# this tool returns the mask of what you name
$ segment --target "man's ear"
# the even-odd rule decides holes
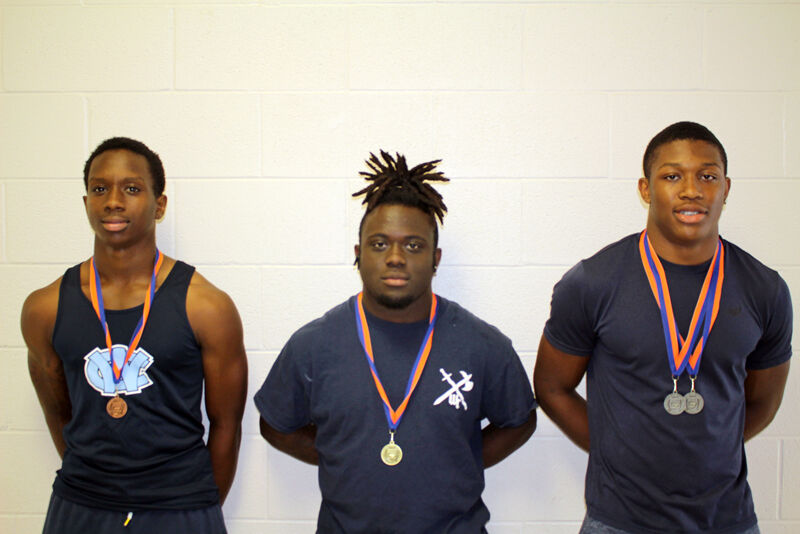
[[[643,177],[638,180],[638,187],[639,193],[642,199],[645,203],[650,204],[649,178]]]
[[[434,253],[433,264],[433,272],[435,273],[441,260],[441,255],[442,253],[441,248],[437,248]]]
[[[162,194],[156,200],[156,214],[155,212],[156,220],[158,221],[162,220],[165,214],[166,209],[168,200],[166,195]]]

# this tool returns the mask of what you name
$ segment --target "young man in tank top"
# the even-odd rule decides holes
[[[587,512],[581,534],[666,533],[758,533],[758,527],[747,477],[744,443],[770,424],[781,403],[791,355],[792,310],[788,287],[779,275],[735,245],[719,237],[718,222],[732,183],[727,176],[727,157],[721,143],[708,129],[690,121],[669,126],[651,140],[644,154],[644,177],[639,180],[639,193],[649,208],[645,232],[627,236],[573,267],[554,288],[550,315],[540,344],[534,375],[535,392],[543,409],[571,440],[589,453],[585,493]],[[575,390],[585,374],[587,383],[585,400]]]
[[[122,137],[105,140],[89,157],[84,168],[85,208],[94,236],[94,256],[72,268],[53,283],[32,293],[23,305],[21,324],[28,351],[29,370],[53,441],[63,463],[57,474],[44,527],[44,533],[181,532],[218,534],[225,532],[221,507],[234,479],[241,435],[241,422],[246,394],[247,368],[240,318],[231,299],[185,263],[165,256],[156,248],[156,223],[165,213],[164,172],[160,157],[141,142]],[[203,442],[204,429],[201,411],[203,393],[209,424],[207,444]]]

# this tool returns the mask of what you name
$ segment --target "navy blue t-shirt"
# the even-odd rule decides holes
[[[756,523],[746,466],[743,439],[745,408],[744,383],[749,369],[763,369],[779,365],[791,357],[792,310],[788,288],[780,276],[731,243],[725,241],[725,271],[720,310],[701,360],[696,388],[706,401],[701,414],[672,416],[663,409],[664,398],[673,387],[659,311],[640,261],[637,233],[620,240],[572,268],[554,288],[551,313],[543,334],[554,347],[568,354],[590,357],[587,372],[587,403],[591,442],[585,489],[588,514],[609,525],[629,531],[658,533],[739,532]],[[676,265],[663,261],[679,330],[685,336],[708,265],[690,266]],[[690,391],[690,380],[685,372],[679,382],[679,393]]]
[[[356,330],[355,296],[297,331],[285,346],[254,399],[262,417],[276,430],[289,433],[313,422],[317,426],[316,445],[320,458],[319,477],[322,499],[318,521],[318,533],[406,533],[411,532],[480,533],[490,516],[481,498],[484,483],[482,459],[481,420],[486,419],[503,428],[523,425],[535,405],[530,383],[509,339],[453,302],[439,297],[439,309],[431,351],[426,367],[397,430],[394,441],[404,450],[401,463],[389,467],[381,462],[380,450],[389,440],[388,423]],[[428,323],[396,324],[368,317],[377,370],[394,408],[398,407]],[[460,385],[455,391],[448,380]]]

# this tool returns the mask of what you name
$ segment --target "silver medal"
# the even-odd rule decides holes
[[[686,407],[686,401],[683,395],[677,392],[677,377],[673,377],[673,392],[667,395],[664,400],[664,410],[671,415],[679,415],[685,411]]]
[[[671,415],[679,415],[685,411],[686,407],[686,400],[684,396],[677,392],[673,392],[666,396],[664,400],[664,410]]]
[[[697,414],[701,412],[704,406],[704,399],[698,392],[693,391],[688,393],[684,396],[685,402],[685,410],[687,414],[693,415]]]
[[[694,415],[699,413],[703,410],[704,404],[704,399],[700,394],[695,391],[695,381],[696,377],[690,377],[691,381],[691,391],[685,395],[685,410],[687,414]]]

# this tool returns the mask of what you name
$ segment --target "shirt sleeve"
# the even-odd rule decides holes
[[[544,329],[544,336],[555,348],[568,354],[579,356],[591,356],[596,342],[596,332],[594,321],[589,313],[590,285],[585,272],[583,261],[568,271],[554,287],[551,303],[551,313]]]
[[[762,312],[763,334],[752,353],[748,356],[746,365],[747,369],[759,370],[776,366],[782,364],[790,358],[792,353],[791,340],[792,336],[793,314],[790,292],[784,280],[776,274],[777,281],[773,298],[768,302],[766,307]]]
[[[519,357],[513,348],[510,341],[504,337],[503,342],[495,352],[495,356],[488,359],[485,365],[488,379],[484,384],[485,390],[482,395],[482,418],[486,418],[493,424],[500,427],[516,427],[525,423],[528,419],[530,412],[537,408],[530,381]]]
[[[263,384],[254,397],[255,404],[262,418],[271,426],[280,432],[289,433],[311,423],[310,410],[310,388],[312,380],[309,350],[305,348],[303,343],[298,342],[296,333],[284,347],[277,358]]]

